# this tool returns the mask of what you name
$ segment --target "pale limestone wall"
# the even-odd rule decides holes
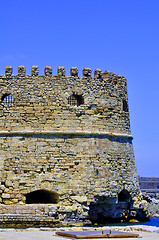
[[[87,196],[88,200],[93,198],[94,195],[116,196],[123,188],[123,184],[126,184],[126,188],[134,195],[138,186],[134,159],[132,153],[133,152],[131,140],[125,139],[112,138],[103,136],[73,136],[69,135],[55,136],[46,135],[14,136],[7,137],[5,136],[1,137],[1,143],[5,152],[6,150],[6,157],[2,174],[2,181],[4,185],[4,190],[8,195],[7,199],[3,199],[3,203],[8,203],[8,200],[15,203],[22,200],[25,202],[25,194],[36,190],[45,189],[57,192],[62,196],[62,201],[67,199],[71,196],[78,195]],[[2,197],[5,196],[3,192]]]
[[[76,68],[71,69],[71,76],[65,77],[65,71],[63,67],[59,68],[57,76],[52,76],[52,69],[48,67],[45,70],[45,75],[39,76],[37,67],[33,67],[32,71],[32,75],[25,75],[25,68],[20,65],[18,75],[11,75],[12,71],[11,67],[6,67],[6,76],[0,76],[0,166],[1,170],[0,181],[1,185],[0,196],[0,202],[5,204],[20,203],[25,203],[25,194],[35,190],[45,189],[57,192],[60,197],[60,202],[64,205],[71,205],[75,202],[85,202],[89,203],[95,200],[95,196],[107,196],[117,198],[118,193],[124,188],[128,190],[133,197],[138,196],[139,189],[131,136],[129,117],[129,112],[123,110],[123,101],[128,102],[126,78],[106,71],[103,75],[99,69],[95,71],[94,78],[91,78],[91,69],[84,69],[83,73],[83,77],[78,77]],[[73,93],[83,97],[85,103],[78,106],[73,106],[68,103],[68,99]],[[14,97],[14,103],[8,107],[2,101],[4,94],[12,94]]]

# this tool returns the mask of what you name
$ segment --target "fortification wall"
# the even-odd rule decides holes
[[[35,75],[32,69],[32,76],[21,74],[26,71],[20,66],[18,75],[9,75],[8,73],[4,76],[0,76],[0,99],[2,99],[5,94],[12,94],[14,97],[14,104],[9,107],[5,107],[2,100],[0,106],[0,126],[2,130],[11,131],[48,131],[73,132],[78,131],[95,133],[110,132],[115,133],[130,134],[129,114],[128,111],[123,111],[123,101],[128,102],[127,97],[126,79],[118,75],[108,72],[98,76],[96,73],[93,79],[86,71],[92,71],[89,69],[84,69],[84,76],[82,77],[73,76],[65,77],[63,68],[59,68],[58,72],[58,76],[46,75],[43,76]],[[69,104],[68,98],[73,95],[78,96],[82,98],[83,104],[76,106]],[[45,69],[45,75],[47,72]]]
[[[123,189],[124,183],[126,187],[133,195],[137,193],[138,185],[134,159],[131,155],[133,152],[131,140],[125,139],[119,139],[114,137],[96,136],[76,136],[66,135],[60,136],[34,135],[26,136],[21,136],[1,137],[1,146],[3,146],[3,150],[1,150],[1,155],[4,159],[3,171],[1,181],[3,192],[1,202],[8,204],[25,202],[25,195],[30,192],[37,190],[44,189],[57,192],[61,196],[61,200],[63,203],[65,199],[68,205],[68,198],[72,203],[71,196],[85,196],[85,201],[92,201],[95,195],[101,195],[117,197],[117,194]]]
[[[123,189],[129,192],[134,202],[138,202],[140,194],[132,142],[130,127],[128,105],[127,86],[126,79],[119,75],[107,71],[103,73],[100,69],[96,69],[93,78],[91,76],[91,71],[88,67],[83,70],[83,77],[78,77],[78,68],[71,68],[71,76],[65,76],[65,71],[64,67],[59,67],[57,76],[52,76],[52,67],[45,67],[45,75],[38,75],[38,66],[32,66],[32,75],[25,75],[25,66],[19,66],[18,71],[18,75],[12,75],[12,68],[7,66],[5,75],[0,76],[0,159],[0,203],[7,204],[23,204],[27,203],[27,194],[39,190],[49,191],[58,195],[59,212],[61,211],[65,212],[73,208],[76,213],[87,215],[83,213],[88,211],[88,206],[93,202],[99,201],[100,197],[108,198],[117,203],[119,194]]]

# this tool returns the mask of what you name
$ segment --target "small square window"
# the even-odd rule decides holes
[[[80,95],[72,94],[74,95],[71,95],[68,99],[68,104],[72,105],[73,106],[78,106],[82,104],[84,104],[84,100],[82,96]]]

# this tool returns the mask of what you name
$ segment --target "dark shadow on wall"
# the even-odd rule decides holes
[[[101,196],[96,196],[96,201],[90,204],[89,217],[89,218],[92,223],[96,223],[100,224],[118,222],[126,222],[130,220],[131,218],[132,199],[130,194],[127,190],[123,189],[118,195],[117,197]]]
[[[23,141],[26,139],[24,138],[29,138],[48,139],[59,139],[61,138],[65,140],[66,139],[76,139],[74,138],[81,139],[106,139],[112,142],[127,143],[133,144],[132,143],[132,139],[131,139],[128,137],[121,137],[109,136],[97,134],[93,134],[93,133],[86,135],[80,135],[62,134],[40,134],[36,133],[32,134],[22,134],[16,133],[18,134],[12,133],[14,134],[10,133],[9,136],[10,138],[13,137],[17,137],[22,138],[19,140]],[[7,137],[8,135],[6,134],[2,134],[1,137]]]
[[[46,190],[38,190],[36,191],[31,192],[27,194],[26,195],[26,204],[42,204],[42,203],[46,204],[48,203],[57,204],[59,200],[59,195],[55,192],[50,191]]]

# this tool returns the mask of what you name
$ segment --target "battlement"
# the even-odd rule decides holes
[[[106,71],[103,73],[101,69],[95,69],[94,74],[94,78],[98,79],[102,79],[103,77],[103,75],[110,75],[111,78],[116,77],[120,77],[125,78],[121,76],[112,72]],[[92,70],[89,68],[84,68],[82,72],[82,77],[91,78],[92,78]],[[18,76],[20,77],[24,77],[26,76],[26,69],[24,65],[20,65],[18,68]],[[59,66],[57,70],[57,75],[55,76],[62,77],[67,77],[65,74],[65,67],[61,66]],[[11,77],[13,74],[13,70],[12,66],[7,65],[5,69],[5,73],[6,77]],[[46,66],[44,70],[44,76],[52,77],[52,67],[50,66]],[[77,67],[71,67],[70,72],[70,76],[74,77],[78,77],[79,72]],[[30,76],[38,76],[39,74],[39,67],[37,66],[32,66],[31,70],[31,74]],[[30,75],[27,75],[28,76]]]

